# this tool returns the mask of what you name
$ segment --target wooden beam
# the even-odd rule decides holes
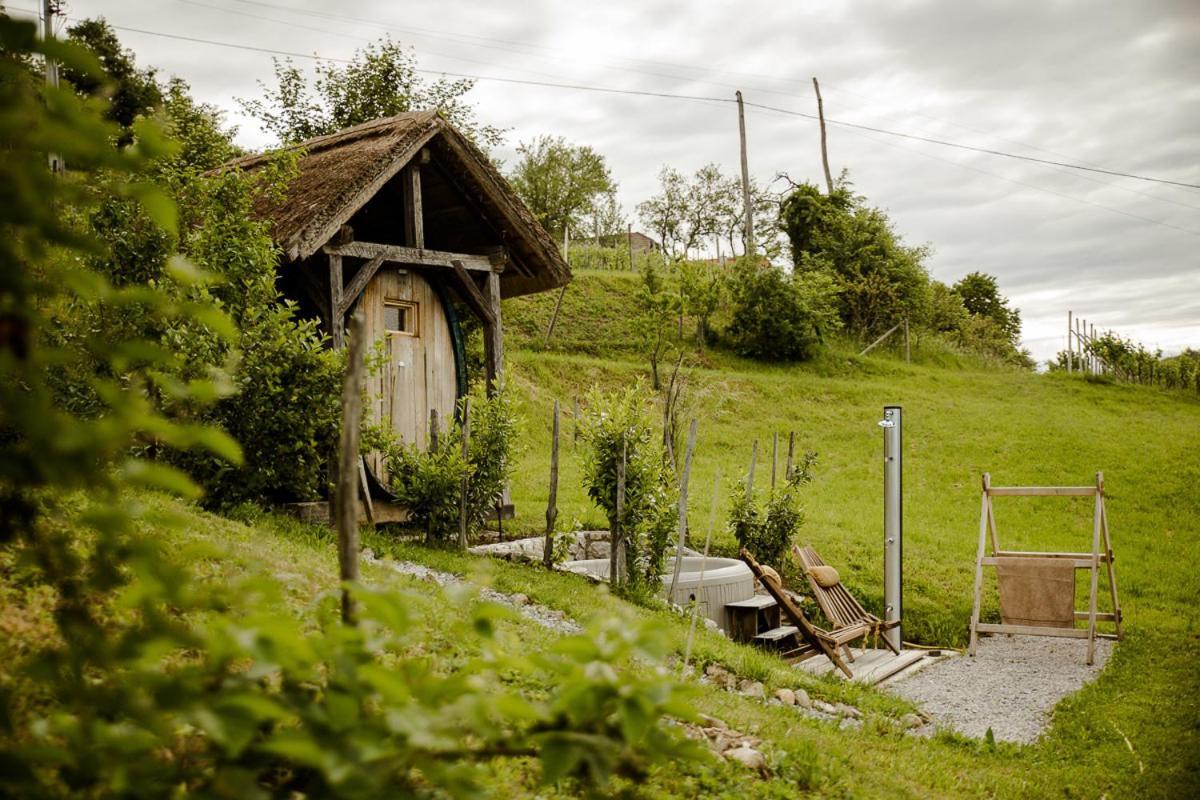
[[[406,243],[414,248],[424,249],[424,242],[423,209],[420,167],[411,163],[402,170],[404,227]]]
[[[358,271],[345,288],[340,306],[336,310],[335,316],[339,319],[343,318],[345,314],[356,301],[369,282],[375,275],[385,260],[382,256],[376,256],[361,266]]]
[[[344,345],[344,319],[342,314],[337,311],[343,307],[343,282],[342,259],[341,255],[331,254],[329,260],[330,307],[332,312],[329,323],[332,343],[335,349],[341,349]]]
[[[993,497],[1000,496],[1093,496],[1097,494],[1097,488],[1092,486],[1084,487],[992,487],[988,488],[988,494]]]
[[[329,255],[370,259],[381,256],[384,261],[415,266],[428,267],[453,268],[453,261],[460,261],[467,270],[486,272],[494,272],[491,259],[487,256],[422,249],[393,245],[354,241],[346,244],[326,246],[323,251]]]
[[[492,271],[487,277],[487,295],[485,299],[489,309],[491,320],[485,319],[485,358],[487,373],[487,384],[489,395],[496,391],[503,369],[503,336],[501,314],[500,275]]]
[[[461,291],[459,292],[463,300],[487,327],[493,326],[496,321],[489,303],[471,276],[460,262],[455,261],[453,265],[454,274],[458,281]],[[487,340],[485,335],[485,345]]]
[[[979,633],[999,633],[1023,635],[1036,635],[1088,639],[1089,633],[1087,629],[997,624],[980,623],[975,627]]]

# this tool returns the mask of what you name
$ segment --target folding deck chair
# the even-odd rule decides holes
[[[873,636],[877,646],[881,632],[900,625],[899,621],[886,622],[865,610],[839,580],[828,586],[822,586],[813,568],[827,566],[811,546],[803,547],[793,546],[793,552],[803,567],[817,604],[836,632],[846,629],[857,629],[866,625],[864,636]],[[899,650],[884,636],[883,643],[898,656]]]
[[[853,673],[837,651],[851,641],[865,635],[869,629],[865,624],[831,632],[813,625],[804,614],[792,601],[776,578],[766,573],[749,552],[743,548],[740,552],[741,559],[748,565],[755,576],[776,602],[783,613],[796,629],[797,647],[781,654],[790,661],[797,662],[823,653],[848,679],[853,679]]]

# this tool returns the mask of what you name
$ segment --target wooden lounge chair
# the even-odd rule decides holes
[[[823,654],[849,679],[853,679],[853,672],[839,654],[839,649],[851,641],[866,634],[866,627],[852,628],[832,632],[824,630],[812,624],[773,575],[767,573],[744,547],[740,552],[740,557],[750,568],[755,576],[777,603],[783,614],[796,629],[797,648],[783,653],[784,657],[791,661],[801,661],[813,656]]]
[[[814,568],[827,566],[813,548],[793,546],[793,552],[804,569],[815,600],[835,632],[846,630],[864,630],[864,638],[869,635],[874,636],[877,647],[882,632],[899,625],[899,621],[886,622],[865,610],[839,580],[829,586],[822,586],[814,574]],[[883,643],[898,656],[899,650],[884,636]]]

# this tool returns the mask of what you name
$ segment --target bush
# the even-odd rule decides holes
[[[372,429],[364,441],[364,448],[384,450],[390,485],[400,503],[409,508],[412,522],[424,528],[429,542],[457,542],[461,511],[462,479],[467,478],[468,536],[481,530],[487,518],[501,500],[515,456],[517,428],[508,392],[503,386],[491,397],[487,396],[483,382],[476,382],[471,389],[470,433],[467,458],[462,456],[462,429],[460,425],[451,425],[439,435],[437,445],[424,450],[414,444],[401,442],[392,433],[388,419]],[[458,414],[461,419],[463,405],[460,401]]]
[[[610,530],[621,529],[626,545],[626,567],[631,589],[640,585],[654,587],[663,571],[665,557],[676,524],[677,492],[656,436],[648,419],[644,389],[641,385],[611,394],[593,392],[588,396],[586,413],[582,421],[580,436],[588,448],[584,457],[584,483],[592,500],[603,510],[609,521]],[[617,518],[618,467],[623,457],[625,461],[625,490],[622,519]]]
[[[773,361],[798,361],[812,358],[825,335],[841,328],[836,309],[837,293],[833,280],[826,273],[816,272],[786,274],[779,268],[750,259],[740,259],[735,265],[731,283],[732,317],[728,330],[731,340],[743,355]]]
[[[798,502],[799,489],[811,482],[817,458],[816,452],[806,452],[799,465],[795,465],[780,488],[771,488],[765,505],[761,510],[748,490],[744,480],[735,484],[729,522],[730,529],[740,547],[747,549],[761,563],[773,565],[777,568],[786,560],[796,532],[805,520]]]

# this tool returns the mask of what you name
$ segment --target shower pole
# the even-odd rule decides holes
[[[884,434],[884,601],[886,622],[899,621],[902,615],[902,412],[901,406],[884,406],[884,418],[879,424]],[[884,637],[898,650],[901,646],[902,640],[900,624],[883,632]]]

